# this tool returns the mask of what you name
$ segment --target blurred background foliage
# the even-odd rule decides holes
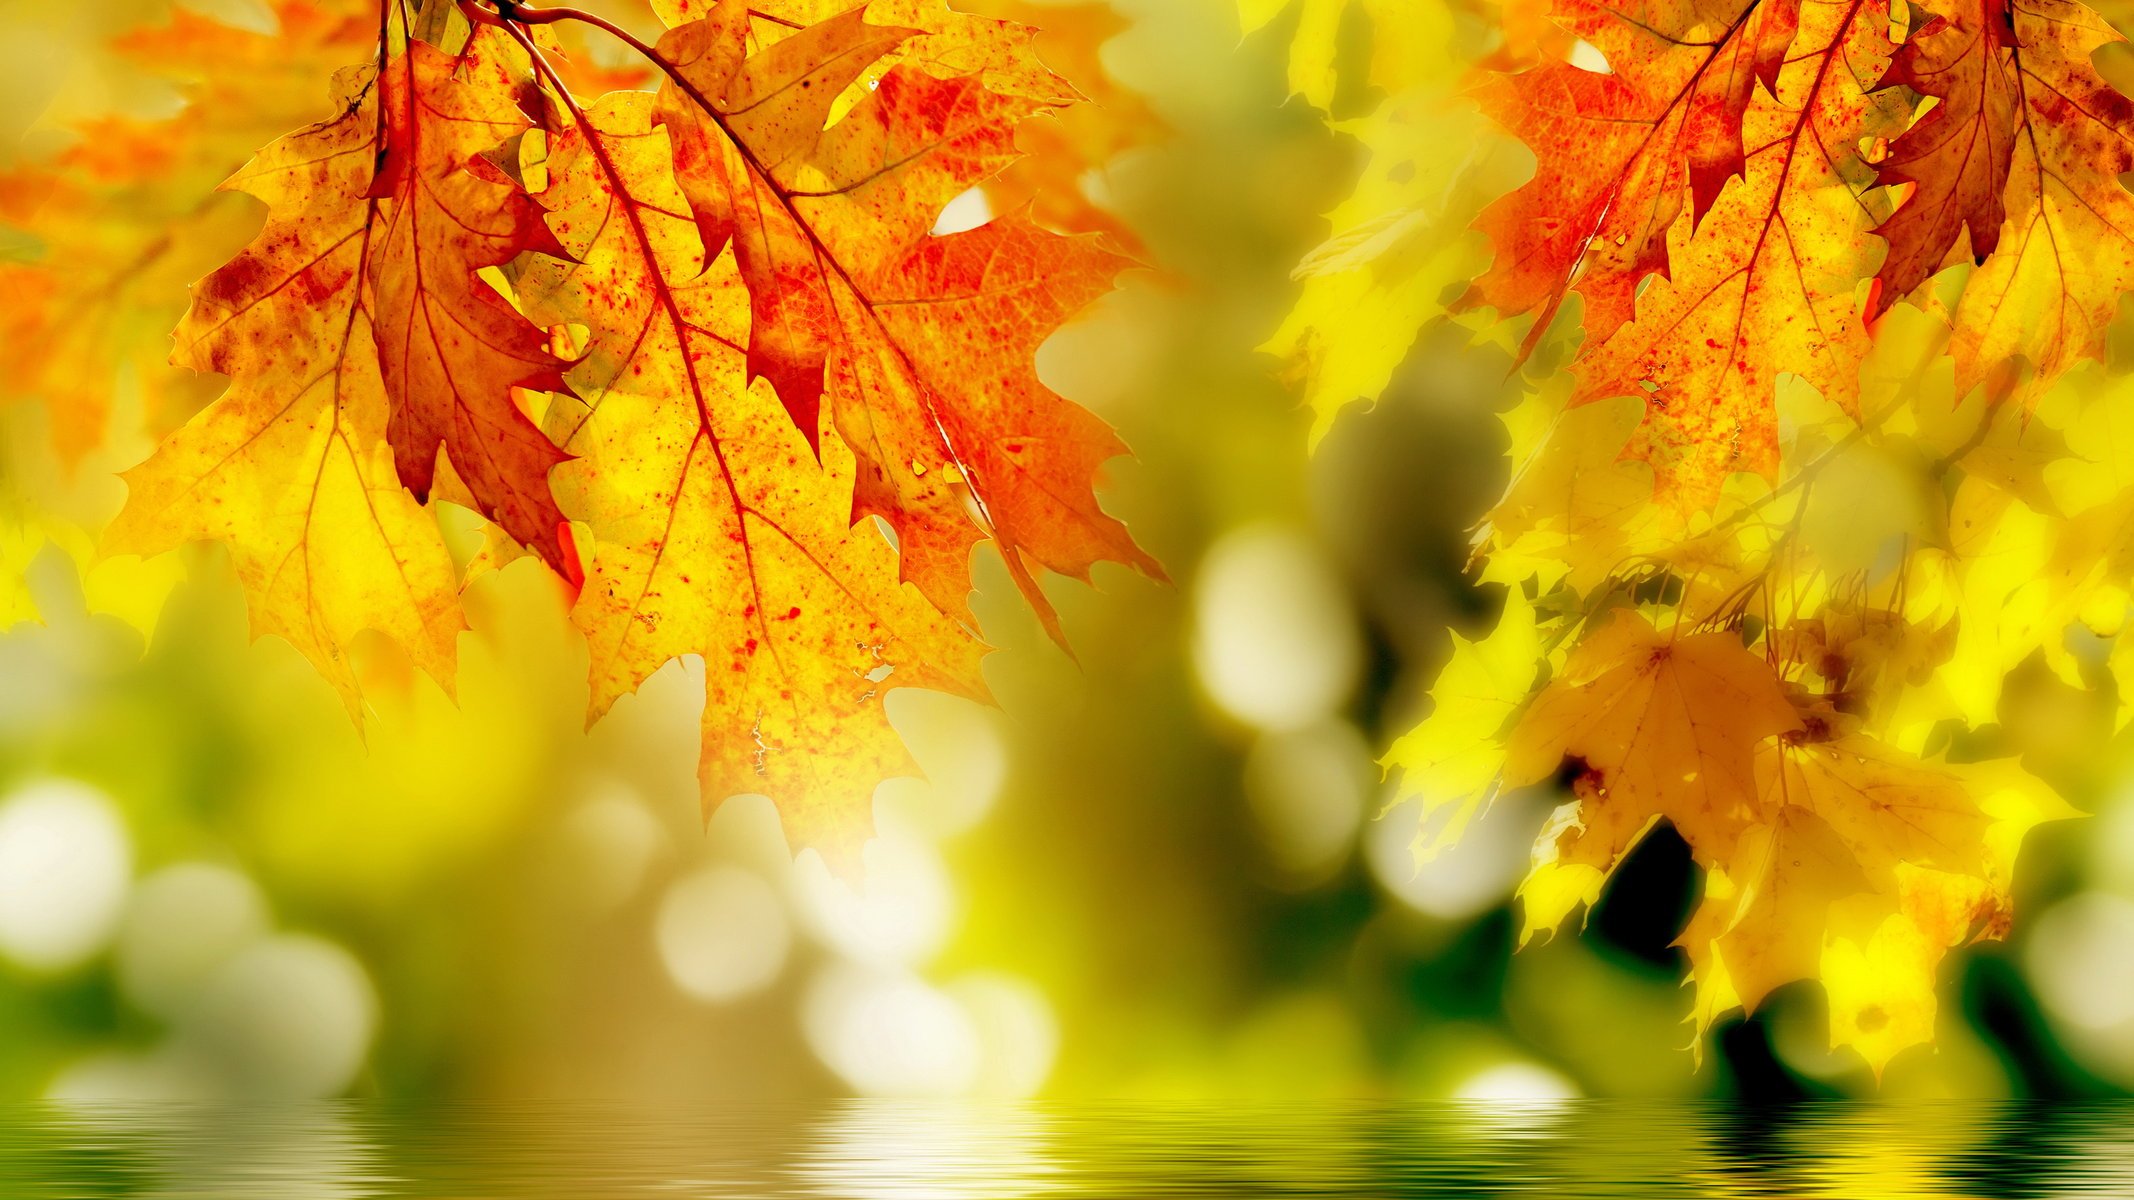
[[[1078,663],[1045,640],[995,561],[982,562],[979,603],[998,711],[906,690],[890,704],[930,778],[884,784],[862,879],[835,879],[809,854],[793,860],[767,801],[738,797],[702,823],[692,773],[700,664],[676,663],[587,731],[583,655],[553,584],[524,563],[474,582],[456,701],[379,644],[358,645],[373,705],[362,732],[289,646],[251,640],[227,558],[207,546],[152,562],[96,560],[92,547],[147,439],[123,436],[70,470],[50,453],[51,413],[32,396],[0,413],[0,1096],[797,1099],[836,1094],[1275,1099],[1481,1095],[1791,1096],[1870,1091],[1865,1066],[1828,1051],[1818,988],[1796,984],[1693,1063],[1677,934],[1698,884],[1680,841],[1657,834],[1614,879],[1584,932],[1513,954],[1512,892],[1553,794],[1507,796],[1459,848],[1417,872],[1412,805],[1386,812],[1376,753],[1414,719],[1453,630],[1487,629],[1496,598],[1465,582],[1468,529],[1503,486],[1508,357],[1448,323],[1426,328],[1378,406],[1342,413],[1308,455],[1312,416],[1262,353],[1299,290],[1291,275],[1363,168],[1359,148],[1288,91],[1298,5],[1243,38],[1233,0],[1110,0],[1121,28],[1100,50],[1109,86],[1143,98],[1162,132],[1091,179],[1151,264],[1044,348],[1047,381],[1120,427],[1136,457],[1115,463],[1106,502],[1172,570],[1173,586],[1101,570],[1094,588],[1051,581]],[[2012,741],[2098,819],[2042,828],[2025,847],[2015,939],[1962,954],[1945,969],[1941,1040],[1892,1064],[1882,1094],[1983,1096],[2114,1091],[2134,1082],[2134,817],[2119,753],[2098,754],[2110,704],[2038,671],[2004,713]],[[98,38],[168,15],[148,0],[52,6],[0,4],[0,125],[26,156],[58,108],[83,105]],[[1421,124],[1422,156],[1476,154],[1470,124]],[[1373,52],[1366,5],[1338,17],[1339,56]],[[1383,97],[1349,86],[1330,96],[1334,118],[1369,114]],[[1454,11],[1459,35],[1477,43],[1484,14]]]

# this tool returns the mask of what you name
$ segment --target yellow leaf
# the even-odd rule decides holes
[[[1321,109],[1331,106],[1340,83],[1339,66],[1342,26],[1352,13],[1368,20],[1372,49],[1369,67],[1369,83],[1385,92],[1398,93],[1418,84],[1439,82],[1451,74],[1452,61],[1447,49],[1453,38],[1449,7],[1402,0],[1238,0],[1243,32],[1254,33],[1294,7],[1297,23],[1288,48],[1288,76],[1290,89]]]
[[[1535,783],[1555,773],[1569,758],[1592,790],[1580,805],[1583,828],[1565,837],[1586,839],[1606,815],[1625,852],[1636,836],[1620,837],[1627,824],[1613,814],[1668,818],[1684,838],[1713,858],[1726,860],[1753,819],[1752,750],[1758,742],[1801,725],[1767,661],[1745,650],[1734,632],[1664,634],[1633,610],[1619,610],[1574,649],[1564,671],[1546,687],[1520,721],[1508,744],[1504,775],[1507,787]]]
[[[342,114],[271,144],[228,184],[267,203],[270,223],[258,242],[205,282],[177,335],[180,363],[233,376],[230,390],[127,474],[129,502],[107,534],[107,551],[149,556],[198,538],[228,541],[257,633],[279,635],[304,652],[359,716],[362,695],[346,649],[366,628],[383,632],[404,646],[414,663],[450,690],[462,617],[455,572],[437,524],[401,485],[386,434],[385,394],[371,317],[358,282],[365,266],[379,99],[375,71],[361,67],[337,78]]]
[[[768,385],[749,386],[745,350],[750,301],[730,253],[710,262],[676,181],[651,93],[612,93],[551,139],[551,220],[573,259],[538,263],[522,282],[528,306],[546,322],[586,324],[596,331],[590,350],[568,373],[576,397],[558,397],[548,413],[548,430],[578,459],[557,470],[555,483],[566,514],[591,526],[595,546],[573,617],[587,637],[596,715],[676,656],[702,655],[706,698],[700,775],[707,808],[736,793],[761,792],[779,802],[791,840],[849,860],[868,834],[872,789],[885,776],[911,773],[912,763],[882,709],[882,693],[907,684],[984,695],[976,667],[984,647],[899,579],[896,551],[874,528],[849,526],[854,458],[839,439],[823,438],[820,463]]]
[[[1503,757],[1499,740],[1509,719],[1530,693],[1544,652],[1533,606],[1516,586],[1508,591],[1501,616],[1493,632],[1476,642],[1453,632],[1453,652],[1431,689],[1432,711],[1428,718],[1393,744],[1382,765],[1403,772],[1396,801],[1417,795],[1422,801],[1422,821],[1414,848],[1418,862],[1427,862],[1456,840],[1492,796]]]
[[[1698,992],[1692,1018],[1699,1032],[1736,1005],[1753,1011],[1776,986],[1820,977],[1829,991],[1832,1045],[1856,1048],[1878,1073],[1897,1052],[1934,1036],[1936,967],[1946,950],[1969,939],[2003,936],[2010,918],[2012,869],[2022,836],[2038,822],[2075,814],[2048,789],[2009,760],[1962,766],[1929,761],[1867,736],[1833,730],[1828,713],[1810,712],[1803,730],[1766,741],[1755,750],[1757,818],[1731,855],[1713,853],[1695,837],[1689,838],[1694,857],[1710,871],[1706,896],[1682,937]]]

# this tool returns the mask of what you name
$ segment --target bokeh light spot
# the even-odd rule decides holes
[[[659,908],[655,933],[661,960],[674,984],[693,998],[712,1003],[729,1001],[760,991],[776,980],[787,959],[792,936],[784,907],[772,887],[754,872],[732,866],[713,866],[685,877],[670,886]]]
[[[1296,729],[1329,715],[1348,695],[1360,670],[1361,654],[1355,621],[1341,586],[1313,544],[1294,531],[1274,526],[1250,526],[1226,534],[1203,559],[1197,584],[1194,659],[1198,673],[1211,698],[1233,717],[1263,729]]]
[[[179,1033],[226,1072],[229,1091],[237,1097],[267,1100],[300,1099],[330,1096],[345,1091],[365,1062],[375,1023],[375,1001],[367,975],[358,960],[338,945],[308,935],[279,935],[259,941],[215,972]]]
[[[905,972],[840,962],[826,969],[813,982],[804,1001],[803,1026],[807,1041],[820,1060],[857,1092],[873,1096],[952,1097],[968,1093],[978,1081],[983,1049],[979,1031],[967,1008],[942,991]]]
[[[180,863],[146,876],[133,893],[116,946],[117,975],[127,997],[144,1010],[166,1018],[176,1018],[188,1007],[212,971],[268,932],[271,923],[265,900],[249,878],[230,868],[210,863]]]
[[[66,780],[43,780],[22,786],[0,805],[0,954],[32,970],[57,971],[77,965],[103,948],[117,927],[127,897],[132,855],[127,833],[115,808],[105,796],[85,784]]]
[[[954,912],[953,890],[943,863],[935,849],[917,838],[885,834],[870,841],[863,851],[864,875],[856,882],[835,876],[817,853],[804,851],[795,864],[797,910],[820,942],[855,960],[883,966],[917,964],[934,954],[946,939]]]
[[[1307,729],[1269,734],[1257,740],[1244,765],[1244,789],[1252,820],[1268,858],[1290,884],[1302,886],[1323,882],[1347,860],[1378,773],[1361,735],[1344,722],[1325,722]]]
[[[2114,1033],[2134,1058],[2134,900],[2094,890],[2073,896],[2040,915],[2027,943],[2026,966],[2044,1005],[2058,1019],[2093,1033]]]

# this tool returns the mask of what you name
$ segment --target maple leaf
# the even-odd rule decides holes
[[[1856,1047],[1878,1073],[1898,1051],[1932,1038],[1935,1012],[1934,969],[1947,949],[1967,940],[2004,937],[2010,918],[2014,847],[2033,824],[2076,814],[2041,785],[2008,762],[1953,766],[1926,760],[1811,717],[1811,736],[1781,737],[1759,747],[1756,765],[1762,819],[1732,860],[1698,855],[1717,874],[1682,940],[1692,959],[1700,1029],[1735,1004],[1753,1011],[1777,985],[1818,976],[1830,981],[1833,1043]]]
[[[1699,912],[1683,936],[1692,962],[1692,977],[1701,988],[1696,1008],[1700,1034],[1715,1015],[1737,1005],[1752,1013],[1778,985],[1815,976],[1819,967],[1832,903],[1867,892],[1869,884],[1841,838],[1811,806],[1782,804],[1746,832],[1735,854],[1724,860],[1726,882],[1707,886],[1711,916]]]
[[[1592,47],[1608,64],[1606,74],[1567,62],[1551,62],[1517,74],[1487,76],[1474,90],[1483,110],[1533,148],[1538,163],[1534,180],[1484,210],[1476,224],[1498,245],[1498,261],[1474,284],[1474,299],[1508,315],[1539,310],[1537,329],[1545,326],[1569,289],[1582,294],[1589,342],[1599,343],[1632,317],[1632,298],[1646,277],[1668,270],[1668,237],[1690,192],[1693,224],[1711,209],[1726,182],[1746,171],[1745,127],[1756,83],[1775,94],[1800,22],[1800,0],[1724,0],[1712,5],[1680,0],[1632,15],[1586,0],[1564,0],[1555,7],[1554,21]],[[1827,57],[1810,54],[1808,72]]]
[[[2033,824],[2074,815],[2055,795],[2008,761],[1957,766],[1930,761],[1859,732],[1818,698],[1786,696],[1775,669],[1725,630],[1670,638],[1631,610],[1622,610],[1575,647],[1558,676],[1534,698],[1503,745],[1503,784],[1533,783],[1569,763],[1574,798],[1555,813],[1536,841],[1534,870],[1520,888],[1527,936],[1556,928],[1574,909],[1595,903],[1607,878],[1658,821],[1668,820],[1707,873],[1705,898],[1678,940],[1691,960],[1698,1033],[1734,1007],[1754,1011],[1775,988],[1798,980],[1824,978],[1832,983],[1833,1044],[1855,1046],[1878,1073],[1897,1051],[1932,1037],[1935,966],[1949,946],[2006,933],[2015,847]]]
[[[269,224],[252,246],[202,283],[178,334],[178,362],[231,376],[231,388],[127,475],[129,501],[107,534],[108,550],[149,555],[197,538],[227,541],[246,592],[255,632],[279,635],[307,655],[359,717],[362,694],[345,649],[366,628],[392,636],[421,668],[450,688],[460,615],[456,578],[436,523],[400,484],[385,437],[387,416],[372,310],[364,286],[375,202],[369,198],[380,150],[381,92],[393,86],[394,72],[352,67],[336,79],[342,115],[273,142],[228,184],[267,203]]]
[[[1288,319],[1261,348],[1284,359],[1284,370],[1314,414],[1313,442],[1328,432],[1341,409],[1382,392],[1426,325],[1444,313],[1444,299],[1462,290],[1485,262],[1479,239],[1464,228],[1481,204],[1500,195],[1521,167],[1516,156],[1483,136],[1477,115],[1452,86],[1466,65],[1458,51],[1460,33],[1454,8],[1372,0],[1239,0],[1239,15],[1248,34],[1281,20],[1288,24],[1289,87],[1312,104],[1329,108],[1342,84],[1341,29],[1368,26],[1371,52],[1359,79],[1349,79],[1348,101],[1375,92],[1383,98],[1366,114],[1329,119],[1329,128],[1356,142],[1368,155],[1353,192],[1328,214],[1332,234],[1294,267],[1302,291]],[[1443,147],[1473,141],[1478,149],[1471,155],[1445,155]]]
[[[269,202],[266,231],[201,285],[180,334],[179,362],[231,375],[230,391],[128,476],[134,493],[110,537],[114,549],[147,553],[199,536],[230,540],[260,631],[282,634],[319,663],[355,709],[361,698],[342,652],[363,628],[389,633],[448,688],[459,613],[452,566],[425,505],[433,493],[474,506],[496,524],[476,567],[503,562],[523,543],[578,587],[573,615],[590,643],[594,716],[675,657],[702,655],[707,667],[702,776],[708,804],[742,790],[773,794],[795,839],[850,859],[874,782],[912,767],[880,702],[888,688],[915,685],[984,696],[965,608],[971,546],[990,535],[1054,632],[1029,564],[1082,573],[1099,556],[1156,569],[1092,496],[1096,467],[1121,449],[1108,429],[1037,382],[1035,348],[1127,264],[1092,240],[1049,233],[1020,211],[952,237],[930,236],[942,207],[1013,160],[1017,123],[1075,97],[1031,52],[1032,30],[900,0],[875,6],[921,18],[913,30],[794,2],[712,5],[652,49],[606,21],[576,11],[433,6],[377,27],[381,65],[342,76],[340,115],[275,143],[230,183]],[[623,91],[582,107],[547,54],[564,19],[614,34],[668,77],[659,94]]]
[[[873,25],[909,31],[908,36],[873,60],[861,77],[862,87],[842,98],[847,108],[898,65],[909,66],[937,79],[948,80],[975,75],[988,91],[1020,98],[1047,107],[1073,103],[1081,98],[1078,90],[1050,69],[1037,53],[1038,27],[1032,24],[955,9],[937,0],[875,0],[856,6],[849,0],[770,0],[750,7],[755,34],[766,47],[792,37],[806,36],[811,28],[860,13]],[[656,0],[655,9],[671,1]]]
[[[378,168],[364,197],[361,249],[383,382],[390,401],[389,436],[400,478],[420,502],[428,500],[441,448],[483,514],[560,570],[569,570],[562,535],[564,519],[548,489],[548,473],[565,457],[520,408],[512,392],[566,390],[547,332],[528,320],[478,274],[533,250],[562,254],[534,201],[484,154],[532,127],[513,103],[510,79],[496,59],[508,43],[484,31],[456,58],[420,40],[386,64],[378,136]]]
[[[1574,859],[1613,866],[1658,816],[1668,818],[1688,841],[1723,859],[1751,822],[1752,750],[1757,743],[1800,725],[1767,663],[1744,649],[1737,634],[1721,631],[1678,636],[1660,631],[1634,610],[1622,609],[1577,644],[1562,670],[1536,697],[1506,741],[1502,782],[1512,788],[1548,779],[1567,759],[1575,763],[1590,801],[1555,841],[1558,862]]]
[[[1018,126],[1017,145],[1023,156],[983,185],[992,212],[1006,212],[1027,204],[1040,225],[1069,232],[1100,232],[1138,256],[1141,239],[1130,224],[1108,206],[1109,164],[1123,153],[1156,142],[1168,129],[1139,93],[1118,83],[1105,68],[1100,57],[1106,44],[1129,27],[1127,20],[1102,0],[1068,5],[1033,3],[1029,0],[977,0],[967,9],[1037,30],[1032,47],[1042,62],[1081,94],[1085,101],[1055,108]]]
[[[1478,642],[1453,633],[1453,650],[1431,690],[1432,710],[1429,718],[1394,743],[1382,763],[1403,773],[1395,804],[1411,796],[1422,798],[1423,811],[1416,849],[1418,860],[1427,862],[1455,842],[1495,792],[1502,768],[1501,755],[1494,743],[1531,691],[1542,651],[1534,608],[1517,586],[1508,591],[1497,626]]]
[[[1842,409],[1855,409],[1859,369],[1870,345],[1854,292],[1865,271],[1874,210],[1861,196],[1873,177],[1858,148],[1896,116],[1885,99],[1870,98],[1888,61],[1887,12],[1880,0],[1804,4],[1797,41],[1770,100],[1752,102],[1742,117],[1742,137],[1751,146],[1742,180],[1717,197],[1700,231],[1680,218],[1669,229],[1668,270],[1638,297],[1635,318],[1610,334],[1593,333],[1582,353],[1576,401],[1647,392],[1648,415],[1628,453],[1654,463],[1659,494],[1687,507],[1709,502],[1735,470],[1774,475],[1778,464],[1774,388],[1780,372],[1797,375]]]
[[[558,472],[557,487],[572,515],[590,525],[595,544],[573,615],[589,642],[595,715],[676,656],[700,653],[706,662],[701,774],[707,804],[739,792],[763,792],[779,803],[791,838],[849,859],[863,836],[873,783],[912,767],[881,705],[882,692],[906,684],[984,696],[975,666],[983,647],[897,580],[896,552],[870,529],[848,528],[853,462],[838,440],[820,441],[820,461],[774,397],[747,386],[751,301],[733,258],[709,253],[677,182],[654,95],[614,93],[550,135],[548,204],[567,258],[534,262],[520,282],[524,302],[543,321],[589,328],[588,352],[568,373],[578,399],[558,397],[548,419],[559,443],[583,458]]]
[[[769,377],[799,428],[815,440],[817,407],[827,390],[834,426],[860,462],[853,515],[882,517],[897,533],[903,571],[943,612],[965,616],[971,548],[984,537],[993,539],[1022,591],[1057,638],[1057,621],[1030,572],[1033,564],[1081,579],[1103,558],[1161,572],[1093,498],[1097,470],[1125,449],[1102,421],[1051,393],[1035,376],[1033,352],[1052,330],[1108,287],[1127,262],[1089,238],[1054,235],[1017,212],[949,237],[930,234],[942,206],[1013,159],[1016,122],[1044,108],[1022,60],[1028,33],[968,39],[929,34],[941,59],[1003,41],[1017,57],[1001,72],[1016,90],[994,91],[991,70],[941,79],[906,61],[890,68],[835,123],[824,125],[836,99],[869,64],[916,34],[867,24],[855,9],[746,55],[749,9],[724,3],[703,20],[668,32],[660,53],[678,66],[677,83],[664,92],[662,119],[675,136],[678,179],[710,247],[732,245],[756,313],[749,340],[751,371]]]
[[[2013,860],[2025,830],[2071,811],[2013,763],[1950,764],[1925,755],[1952,728],[2002,722],[2004,682],[2035,656],[2069,689],[2093,689],[2097,663],[2061,636],[2078,627],[2111,638],[2114,677],[2134,678],[2125,621],[2134,592],[2134,478],[2113,462],[2124,433],[2110,406],[2047,387],[2102,342],[2127,276],[2127,102],[2099,79],[2092,57],[2120,39],[2093,12],[2063,0],[1975,0],[1895,26],[1880,0],[1745,0],[1614,9],[1588,0],[1554,0],[1552,38],[1508,8],[1493,65],[1537,64],[1475,83],[1478,106],[1534,152],[1535,172],[1475,220],[1497,253],[1460,299],[1393,292],[1394,265],[1360,258],[1346,296],[1379,299],[1369,320],[1343,311],[1316,277],[1275,341],[1321,414],[1382,389],[1416,329],[1484,307],[1526,315],[1527,394],[1505,413],[1514,471],[1474,538],[1476,575],[1518,598],[1489,644],[1457,642],[1430,716],[1388,756],[1455,835],[1496,789],[1564,778],[1571,795],[1542,828],[1520,895],[1528,938],[1591,904],[1630,850],[1664,819],[1705,871],[1706,896],[1679,940],[1691,960],[1697,1030],[1799,978],[1826,983],[1834,1044],[1854,1046],[1875,1069],[1933,1034],[1935,968],[1951,946],[2006,931]],[[1346,123],[1375,156],[1428,151],[1396,127]],[[1569,355],[1549,327],[1571,292],[1581,296],[1585,338]],[[1529,699],[1517,683],[1545,670],[1550,680]],[[1571,380],[1537,369],[1567,356]],[[1367,173],[1352,206],[1381,188]],[[1420,859],[1445,846],[1425,832]]]
[[[1878,181],[1886,186],[1912,185],[1915,190],[1875,232],[1890,243],[1889,254],[1877,275],[1876,315],[1953,261],[1961,261],[1960,238],[1968,245],[1971,257],[1981,264],[2000,242],[2021,92],[2013,57],[2016,36],[2005,0],[1982,0],[1977,9],[1956,19],[1936,17],[1896,51],[1884,84],[1905,86],[1939,102],[1891,144],[1888,156],[1876,166]]]
[[[1477,535],[1477,545],[1490,550],[1483,578],[1512,585],[1533,577],[1545,590],[1566,579],[1581,591],[1591,590],[1617,571],[1628,556],[1655,543],[1638,532],[1656,524],[1652,472],[1648,465],[1624,460],[1622,451],[1644,416],[1642,405],[1626,397],[1566,409],[1545,402],[1524,406],[1505,416],[1512,433],[1513,478]]]
[[[1304,287],[1296,308],[1263,348],[1284,357],[1314,415],[1313,438],[1325,435],[1338,413],[1354,400],[1382,392],[1423,328],[1476,270],[1477,240],[1447,214],[1469,210],[1488,191],[1494,159],[1450,159],[1434,151],[1438,138],[1480,134],[1474,113],[1449,109],[1441,97],[1412,96],[1388,100],[1367,117],[1333,125],[1374,152],[1354,193],[1329,215],[1335,232],[1292,270]]]
[[[1979,37],[1968,48],[1982,73],[2007,72],[2018,96],[2017,128],[2009,146],[2004,231],[1983,263],[1970,275],[1952,314],[1952,349],[1961,389],[1983,383],[1992,394],[2030,402],[2079,359],[2103,355],[2105,332],[2124,293],[2134,286],[2134,198],[2118,180],[2134,167],[2134,104],[2098,75],[2092,59],[2103,47],[2124,43],[2124,38],[2089,7],[2065,0],[2020,0],[2006,9],[2014,44]],[[2003,19],[1988,9],[1978,20],[1983,25]],[[1918,193],[1905,206],[1922,202]]]
[[[1356,14],[1367,21],[1372,34],[1367,76],[1371,85],[1396,96],[1423,81],[1431,81],[1452,31],[1448,7],[1417,5],[1405,0],[1237,0],[1243,32],[1251,35],[1293,10],[1295,19],[1288,46],[1288,82],[1290,90],[1320,109],[1330,108],[1341,83],[1342,24]]]
[[[270,220],[253,244],[201,283],[178,334],[177,362],[231,376],[231,390],[127,476],[133,494],[112,531],[112,549],[146,554],[195,537],[230,541],[260,631],[282,634],[322,668],[356,710],[358,687],[343,658],[347,642],[366,627],[390,634],[449,689],[459,617],[454,574],[433,521],[400,483],[428,490],[440,444],[482,510],[553,564],[563,565],[562,517],[546,487],[547,470],[564,457],[514,403],[513,389],[564,387],[543,335],[475,274],[550,241],[520,192],[480,153],[529,127],[483,74],[492,38],[480,37],[459,57],[414,40],[383,64],[340,77],[341,116],[277,141],[227,184],[267,202]],[[383,451],[396,465],[391,479],[377,473]]]

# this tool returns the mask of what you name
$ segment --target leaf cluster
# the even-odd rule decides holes
[[[1522,895],[1528,935],[1560,926],[1661,820],[1681,835],[1705,873],[1704,897],[1680,938],[1691,965],[1697,1030],[1797,979],[1820,979],[1830,997],[1831,1035],[1877,1068],[1934,1033],[1936,966],[1950,947],[2007,932],[2016,852],[2031,825],[2074,812],[2003,748],[2014,680],[2036,670],[2077,694],[2128,695],[2124,626],[2134,571],[2122,548],[2131,464],[2116,428],[2126,397],[2102,372],[2121,295],[2134,285],[2134,200],[2125,187],[2134,105],[2104,78],[2125,40],[2093,9],[2056,0],[1907,6],[1872,0],[1691,0],[1636,9],[1553,0],[1539,26],[1524,6],[1477,15],[1460,93],[1426,74],[1373,73],[1387,100],[1356,132],[1371,159],[1331,242],[1300,267],[1305,294],[1271,347],[1306,378],[1323,423],[1352,400],[1377,395],[1425,323],[1455,321],[1525,365],[1508,412],[1511,482],[1475,532],[1476,573],[1507,592],[1498,626],[1478,641],[1457,637],[1425,719],[1386,758],[1426,808],[1421,857],[1448,847],[1500,789],[1563,780],[1571,795],[1540,834]],[[1523,145],[1534,166],[1523,184],[1493,149],[1462,157],[1388,118],[1401,112],[1476,113]],[[1341,293],[1400,297],[1366,342],[1333,317]]]
[[[173,403],[173,433],[125,477],[130,495],[104,541],[108,554],[153,556],[195,539],[227,542],[258,633],[283,637],[310,658],[361,719],[364,683],[350,650],[364,631],[382,633],[449,691],[467,578],[525,557],[557,577],[590,648],[593,717],[676,658],[702,660],[705,700],[701,777],[707,804],[743,791],[777,799],[793,841],[848,856],[867,835],[872,785],[913,767],[882,708],[888,689],[913,685],[985,697],[968,596],[973,548],[990,541],[1047,629],[1060,629],[1036,578],[1047,569],[1083,579],[1098,560],[1161,572],[1093,495],[1099,468],[1124,449],[1109,428],[1038,381],[1036,347],[1131,265],[1097,230],[1107,222],[1086,200],[1052,194],[1078,153],[1110,154],[1119,142],[1095,125],[1050,135],[1065,163],[1003,179],[1024,155],[1018,140],[1082,99],[1036,56],[1034,28],[924,0],[659,0],[656,43],[594,13],[474,0],[340,5],[280,0],[280,38],[190,16],[120,46],[149,60],[205,62],[182,128],[117,121],[1,188],[50,245],[15,281],[53,293],[9,309],[23,339],[70,339],[109,357],[108,321],[126,322],[124,353],[146,363],[196,247],[192,213],[213,178],[294,118],[287,96],[315,88],[321,59],[357,60],[333,78],[330,116],[270,142],[222,185],[266,205],[265,228],[193,287],[172,361],[230,381],[213,403]],[[85,401],[47,394],[62,445],[94,446],[109,415]],[[437,516],[445,502],[480,514],[489,540],[470,563],[456,557]],[[987,191],[1006,207],[968,229],[935,232],[950,202]],[[566,52],[591,37],[627,51],[623,66]],[[108,397],[113,382],[93,370],[63,375],[67,387]],[[157,164],[181,164],[198,190],[148,181]],[[118,188],[153,194],[155,204],[121,204]]]

